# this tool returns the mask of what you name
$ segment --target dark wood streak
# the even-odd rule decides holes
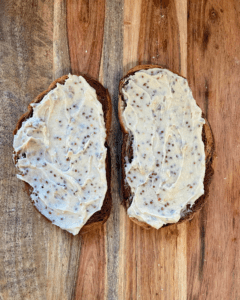
[[[209,41],[211,34],[209,27],[210,26],[206,26],[203,30],[202,46],[204,52],[205,51],[206,51]]]
[[[205,224],[205,219],[204,212],[203,210],[200,215],[200,222],[199,226],[200,232],[200,253],[199,262],[200,260],[199,267],[199,279],[202,280],[203,278],[203,272],[205,257],[205,229],[206,231]],[[202,209],[204,210],[204,208]]]
[[[169,4],[170,1],[168,0],[161,0],[160,3],[161,7],[163,8],[167,8]],[[154,5],[158,5],[158,1],[156,0],[153,2],[157,3]]]
[[[236,221],[234,216],[232,219],[232,224],[233,230],[235,227],[235,223]]]
[[[208,83],[208,79],[205,79],[205,93],[204,106],[204,110],[207,120],[208,118],[208,108],[209,92],[209,88],[210,88]]]

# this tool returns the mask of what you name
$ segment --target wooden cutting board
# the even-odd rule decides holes
[[[44,299],[101,299],[177,299],[240,299],[240,164],[239,104],[240,86],[240,2],[236,0],[192,0],[46,0],[0,0],[0,151],[1,155],[0,178],[0,299]],[[217,156],[214,163],[215,173],[208,202],[192,221],[173,227],[147,231],[130,222],[121,204],[119,180],[121,134],[117,116],[118,81],[133,66],[145,63],[160,64],[187,77],[195,98],[210,122],[215,137]],[[12,161],[12,132],[18,119],[27,110],[27,104],[56,78],[69,72],[76,73],[83,72],[100,80],[110,91],[114,108],[112,133],[112,183],[113,209],[109,220],[101,229],[76,237],[50,224],[34,208],[24,190],[24,184],[15,177],[16,171]]]

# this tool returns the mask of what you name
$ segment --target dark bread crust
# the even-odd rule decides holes
[[[103,87],[99,82],[84,74],[79,73],[78,76],[81,75],[89,84],[92,87],[96,90],[97,98],[102,105],[107,136],[106,140],[105,145],[107,149],[106,164],[106,171],[107,183],[108,187],[104,201],[101,210],[94,213],[80,231],[80,234],[83,234],[100,226],[105,223],[108,218],[109,217],[112,205],[111,188],[110,189],[111,179],[111,163],[109,143],[109,137],[111,125],[112,111],[112,105],[110,96],[108,90]],[[38,95],[28,106],[28,111],[21,116],[18,121],[15,129],[13,133],[15,135],[21,127],[23,122],[32,116],[33,110],[31,103],[39,103],[44,97],[47,94],[56,87],[57,83],[64,84],[69,75],[64,75],[51,83],[47,90]],[[33,189],[28,183],[24,182],[26,187],[26,190],[30,197]],[[15,156],[15,165],[17,161],[17,153]],[[44,216],[50,223],[51,222]]]
[[[136,72],[140,70],[145,70],[153,68],[164,68],[158,65],[138,65],[128,71],[126,75],[120,80],[119,87],[119,96],[118,109],[119,119],[121,127],[123,134],[122,155],[121,159],[122,169],[122,183],[121,192],[122,190],[123,204],[126,209],[131,205],[132,199],[131,189],[126,180],[125,167],[125,160],[126,155],[130,161],[133,155],[132,143],[131,134],[127,130],[124,125],[122,114],[125,108],[125,104],[122,92],[122,87],[126,84],[128,77],[132,75]],[[196,213],[201,210],[205,203],[209,195],[209,188],[214,172],[212,166],[213,161],[215,156],[215,146],[213,134],[210,126],[204,114],[201,115],[205,120],[205,124],[203,125],[202,138],[205,147],[206,165],[206,170],[204,180],[204,187],[205,193],[195,201],[194,205],[190,209],[190,205],[187,205],[183,215],[177,223],[169,223],[163,226],[164,227],[182,223],[193,218]],[[135,218],[129,218],[134,222],[146,229],[152,228],[153,227],[144,222],[140,221]],[[184,77],[177,73],[176,74],[182,77]]]

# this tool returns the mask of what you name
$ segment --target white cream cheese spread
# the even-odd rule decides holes
[[[192,206],[197,199],[204,193],[205,159],[204,145],[202,139],[202,127],[205,122],[202,117],[202,111],[197,105],[188,86],[187,80],[165,69],[154,68],[140,71],[127,78],[126,82],[122,90],[126,105],[123,115],[124,126],[133,137],[133,157],[131,161],[127,160],[125,168],[126,180],[131,189],[133,197],[131,205],[128,209],[129,216],[144,222],[158,229],[165,224],[177,222],[188,204]]]
[[[43,98],[39,104],[31,104],[33,108],[33,115],[23,123],[14,138],[14,157],[18,157],[16,165],[20,172],[18,178],[28,183],[33,189],[31,198],[38,210],[54,224],[76,235],[90,217],[97,211],[101,209],[107,189],[105,162],[107,149],[104,145],[106,137],[106,133],[102,105],[97,98],[96,92],[82,76],[69,75],[64,85],[59,84]]]

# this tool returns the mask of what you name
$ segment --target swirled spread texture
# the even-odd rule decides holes
[[[128,209],[129,216],[146,223],[157,229],[168,223],[174,223],[178,221],[188,205],[192,206],[197,199],[204,193],[205,158],[204,145],[202,139],[202,129],[204,122],[201,109],[197,106],[187,82],[187,80],[165,69],[155,68],[139,71],[127,78],[122,90],[123,95],[126,106],[123,113],[123,124],[133,139],[132,145],[133,151],[132,159],[126,161],[125,170],[126,180],[131,189],[131,193],[133,196],[131,205]]]
[[[33,115],[23,123],[14,138],[14,157],[17,157],[17,167],[21,173],[17,177],[26,182],[33,188],[31,198],[38,210],[54,224],[76,235],[90,217],[97,211],[101,209],[107,189],[106,172],[105,168],[106,150],[105,144],[106,134],[102,106],[97,97],[96,92],[82,76],[69,75],[64,85],[59,84],[43,98],[40,103],[31,104],[33,108]]]

